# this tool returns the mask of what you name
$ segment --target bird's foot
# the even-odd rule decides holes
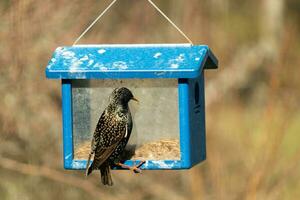
[[[146,162],[144,161],[139,161],[141,162],[137,165],[136,166],[134,161],[134,165],[135,166],[131,167],[122,163],[117,163],[116,165],[124,169],[127,169],[133,171],[135,173],[140,173],[143,171],[139,168]]]
[[[135,165],[135,160],[134,162],[134,166],[132,168],[133,172],[136,173],[140,173],[143,171],[139,168],[145,163],[144,159],[143,161],[139,161],[141,162],[137,165]]]

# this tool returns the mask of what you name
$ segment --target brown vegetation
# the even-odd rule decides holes
[[[126,158],[133,160],[180,160],[180,155],[179,140],[165,139],[166,140],[161,140],[144,144],[141,146],[137,148],[133,148],[132,149],[130,145],[127,145],[126,151],[125,151],[123,156],[126,160]],[[84,142],[76,147],[75,146],[74,153],[74,158],[80,160],[86,160],[90,152],[90,147],[91,145],[89,140],[88,142]]]

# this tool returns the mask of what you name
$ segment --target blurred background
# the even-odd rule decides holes
[[[300,0],[294,0],[157,0],[153,1],[197,44],[208,44],[219,59],[220,69],[206,72],[207,160],[189,171],[144,171],[140,176],[127,171],[113,171],[114,187],[110,188],[101,186],[97,172],[86,180],[83,171],[64,171],[62,162],[61,107],[60,80],[46,80],[44,70],[55,48],[59,46],[71,45],[80,34],[111,1],[105,0],[100,1],[92,0],[46,0],[42,1],[24,0],[1,0],[0,5],[0,195],[0,200],[29,199],[73,199],[160,199],[182,200],[187,199],[297,199],[300,195],[300,105],[300,69]],[[122,0],[117,3],[107,15],[82,39],[80,43],[180,43],[186,41],[144,0]]]

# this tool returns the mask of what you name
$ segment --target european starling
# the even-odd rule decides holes
[[[101,175],[101,182],[105,185],[113,186],[113,183],[110,172],[110,166],[120,166],[125,168],[132,169],[132,168],[122,164],[119,162],[121,153],[123,152],[128,141],[132,130],[132,118],[128,104],[131,99],[137,101],[130,90],[124,87],[114,89],[109,99],[109,104],[104,111],[101,116],[97,124],[93,137],[91,144],[91,151],[88,159],[86,171],[86,175],[89,175],[93,170],[100,169]],[[93,163],[89,167],[90,159],[94,153],[94,158]],[[138,168],[134,167],[133,170],[136,172]]]

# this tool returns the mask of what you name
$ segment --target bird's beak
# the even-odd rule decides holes
[[[139,102],[138,99],[137,99],[134,97],[131,98],[131,99],[137,102]]]

